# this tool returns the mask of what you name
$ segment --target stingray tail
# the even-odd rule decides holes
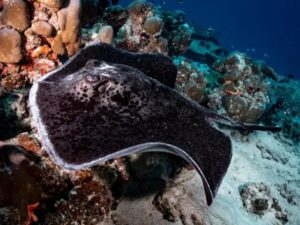
[[[259,124],[244,123],[236,121],[224,116],[213,114],[209,119],[219,124],[225,125],[236,129],[243,130],[253,131],[255,130],[264,131],[268,131],[277,132],[282,130],[282,128],[281,127],[271,126],[257,125]]]

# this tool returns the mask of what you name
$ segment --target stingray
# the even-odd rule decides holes
[[[109,63],[124,64],[138,69],[147,75],[153,78],[158,80],[162,83],[174,89],[177,73],[177,69],[170,58],[161,54],[131,53],[127,51],[115,48],[108,44],[96,41],[82,49],[75,55],[63,66],[63,70],[56,71],[56,76],[63,75],[67,73],[73,73],[80,69],[85,65],[87,61],[91,59],[95,59]]]
[[[158,56],[163,62],[156,62],[158,55],[136,54],[122,51],[121,53],[127,55],[128,63],[126,59],[112,59],[120,51],[98,43],[83,50],[61,68],[43,77],[34,84],[30,92],[30,108],[43,144],[46,150],[55,162],[62,167],[70,169],[80,169],[93,166],[111,159],[139,152],[153,151],[158,150],[178,155],[190,163],[196,170],[202,178],[208,204],[211,204],[214,197],[231,161],[232,151],[232,146],[230,138],[218,128],[217,124],[224,124],[234,128],[252,130],[278,130],[278,128],[239,123],[228,118],[216,114],[180,94],[162,82],[166,76],[154,66],[164,64],[172,68],[166,57]],[[151,65],[146,65],[135,63],[137,59],[146,57]],[[97,49],[105,49],[106,58],[100,52],[96,53]]]

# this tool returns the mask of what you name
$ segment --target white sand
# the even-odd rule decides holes
[[[184,172],[177,180],[175,185],[164,195],[173,213],[177,218],[175,223],[171,223],[163,219],[162,215],[152,204],[155,194],[145,197],[137,199],[123,199],[115,213],[121,216],[126,223],[133,225],[151,225],[155,224],[160,225],[174,224],[179,225],[195,225],[201,224],[206,225],[210,224],[215,225],[269,225],[282,224],[281,221],[275,218],[276,211],[271,208],[262,216],[255,215],[246,211],[239,193],[239,186],[249,183],[258,183],[263,182],[271,189],[271,198],[276,198],[282,209],[288,213],[289,225],[300,225],[300,146],[295,146],[283,139],[278,140],[278,134],[263,132],[255,132],[246,137],[242,137],[235,132],[231,134],[233,142],[233,157],[228,171],[224,179],[214,202],[210,207],[206,207],[200,176],[196,175],[195,171]],[[291,196],[297,205],[289,204],[287,200],[280,193],[278,188],[284,184],[287,184],[287,195]]]
[[[275,218],[275,210],[270,210],[262,217],[248,213],[243,206],[238,187],[247,183],[257,183],[264,182],[271,190],[271,197],[276,198],[283,210],[288,211],[289,225],[300,225],[300,200],[300,187],[300,146],[296,146],[282,139],[279,142],[276,138],[277,134],[262,132],[256,132],[251,134],[247,137],[248,141],[239,141],[237,137],[233,138],[233,156],[231,164],[220,188],[217,196],[213,204],[209,209],[212,224],[220,225],[218,224],[235,225],[239,224],[248,225],[259,224],[263,225],[276,224],[283,224]],[[281,196],[278,190],[278,186],[286,183],[289,191],[293,192],[294,198],[298,205],[289,204],[287,200]],[[256,146],[263,146],[262,151]]]

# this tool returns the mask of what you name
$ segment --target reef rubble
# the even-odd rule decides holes
[[[0,0],[0,225],[59,225],[63,224],[130,225],[172,224],[181,225],[215,225],[256,224],[261,225],[282,224],[291,225],[300,224],[299,212],[300,190],[300,107],[294,102],[300,102],[299,81],[278,74],[264,62],[257,61],[240,52],[230,52],[221,45],[215,32],[207,29],[197,27],[186,20],[184,11],[168,11],[145,0],[135,0],[128,7],[118,6],[118,1],[98,0],[81,1],[77,0]],[[233,158],[214,202],[211,206],[206,206],[204,190],[201,179],[192,167],[179,157],[165,153],[151,153],[137,154],[112,160],[88,169],[74,170],[63,169],[54,163],[45,150],[29,109],[28,97],[30,88],[35,81],[46,74],[59,68],[71,57],[87,45],[95,41],[99,41],[127,51],[138,53],[158,53],[169,57],[168,65],[172,68],[172,79],[165,81],[173,88],[177,69],[175,88],[180,94],[213,111],[241,122],[252,123],[260,123],[271,126],[280,126],[284,129],[280,133],[244,132],[223,129],[233,141]],[[160,76],[164,71],[154,68],[151,72]]]

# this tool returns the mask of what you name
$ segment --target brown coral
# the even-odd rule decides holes
[[[21,46],[21,35],[15,30],[7,27],[4,27],[0,28],[0,62],[9,63],[16,63],[20,62],[23,56],[22,57]]]
[[[34,32],[39,35],[48,38],[46,37],[51,37],[54,33],[54,27],[52,25],[45,21],[38,21],[31,24],[33,25],[31,27]]]
[[[62,55],[66,53],[70,56],[72,55],[79,49],[81,41],[80,36],[80,25],[81,5],[80,0],[70,0],[69,5],[62,9],[57,12],[58,18],[58,22],[60,29],[57,34],[52,43],[52,48],[55,53]]]
[[[3,3],[3,9],[0,15],[0,24],[12,26],[14,28],[20,31],[24,31],[25,30],[29,27],[30,23],[28,11],[28,8],[26,4],[23,0],[16,0],[12,1],[8,0],[4,0]]]

